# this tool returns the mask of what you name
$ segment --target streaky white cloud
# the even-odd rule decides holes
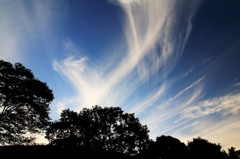
[[[196,103],[202,98],[203,94],[203,81],[204,77],[201,77],[195,81],[191,84],[185,87],[181,90],[174,96],[164,100],[164,102],[162,102],[157,105],[156,104],[157,109],[154,109],[153,112],[145,116],[142,120],[142,122],[149,126],[151,136],[154,137],[167,133],[178,126],[186,122],[185,120],[181,120],[181,115],[185,109],[186,109],[195,103]]]
[[[165,84],[161,86],[160,86],[156,92],[153,93],[155,94],[151,94],[143,101],[140,100],[139,103],[137,103],[128,110],[129,111],[137,114],[137,115],[142,112],[147,108],[150,106],[151,106],[159,100],[164,93],[166,89],[166,85]]]
[[[208,100],[203,101],[192,106],[185,110],[184,115],[187,118],[197,118],[215,113],[219,113],[223,116],[231,115],[235,115],[240,114],[240,108],[235,105],[240,103],[240,94],[235,94],[233,95],[227,95],[222,97],[218,97]]]
[[[180,129],[178,129],[172,133],[174,136],[178,137],[187,143],[187,141],[191,140],[192,138],[200,136],[209,140],[215,143],[220,143],[225,150],[226,150],[232,146],[237,147],[235,148],[240,148],[238,143],[240,130],[239,121],[240,110],[239,106],[240,102],[240,94],[239,93],[235,94],[227,94],[223,96],[200,101],[188,107],[182,111],[180,117],[182,122],[186,122],[182,124]]]
[[[230,116],[223,119],[215,121],[216,120],[210,120],[206,117],[201,118],[197,120],[192,120],[187,124],[178,129],[173,133],[171,135],[175,136],[186,144],[194,138],[199,137],[201,137],[213,143],[219,143],[226,152],[230,147],[235,147],[236,149],[240,149],[239,142],[238,142],[240,138],[239,139],[240,126],[239,128],[240,121],[239,123],[240,119],[239,117],[237,117]]]
[[[107,80],[110,85],[115,85],[119,79],[123,78],[130,73],[138,66],[140,73],[144,78],[151,77],[152,74],[154,74],[164,66],[164,75],[170,73],[172,69],[175,65],[178,60],[181,56],[182,50],[188,37],[191,30],[191,19],[195,12],[196,6],[198,6],[198,2],[191,3],[191,1],[179,3],[176,1],[155,0],[151,1],[129,1],[122,0],[118,1],[120,5],[124,10],[126,14],[126,33],[125,33],[127,41],[128,47],[127,55],[119,65],[113,69],[112,73],[108,76]],[[184,12],[184,7],[187,3],[190,7],[187,17]],[[178,29],[178,26],[183,24],[185,26],[184,29]],[[184,15],[183,17],[179,17],[178,15]],[[178,37],[175,35],[178,34]]]
[[[202,81],[205,77],[204,76],[200,78],[199,79],[188,86],[184,88],[184,89],[179,92],[173,97],[169,100],[168,99],[167,103],[170,103],[174,101],[180,96],[195,86]]]
[[[240,128],[239,124],[240,118],[239,119],[240,111],[239,105],[240,103],[240,93],[232,94],[227,94],[223,96],[213,98],[204,100],[200,98],[196,99],[200,94],[196,92],[196,96],[193,95],[189,102],[179,102],[185,100],[178,100],[178,105],[180,109],[176,106],[174,106],[174,110],[167,110],[156,113],[145,121],[150,129],[150,134],[153,138],[164,134],[173,136],[179,139],[187,144],[189,140],[190,142],[194,138],[199,137],[199,136],[210,141],[214,143],[220,143],[223,149],[227,151],[227,149],[233,146],[239,149],[239,138]],[[185,98],[181,96],[180,98]]]
[[[53,63],[54,68],[56,71],[60,71],[73,85],[80,94],[79,95],[82,101],[82,105],[86,107],[89,107],[95,105],[102,102],[103,98],[107,97],[108,95],[107,88],[106,90],[105,84],[101,79],[101,78],[97,71],[92,69],[88,67],[86,63],[88,59],[86,57],[82,57],[78,59],[74,59],[73,57],[70,57],[59,63],[55,60]]]
[[[171,72],[175,65],[179,60],[186,42],[191,31],[191,21],[196,11],[200,1],[185,1],[180,3],[176,0],[172,1],[162,0],[161,1],[157,0],[147,1],[143,0],[135,1],[128,1],[121,0],[115,1],[124,11],[126,16],[124,20],[125,37],[127,45],[121,46],[126,49],[120,49],[124,52],[114,52],[115,54],[108,53],[106,59],[109,61],[111,68],[105,66],[105,64],[98,61],[98,65],[91,65],[88,63],[93,63],[89,57],[81,56],[78,58],[69,57],[61,61],[54,60],[53,64],[56,70],[61,74],[66,77],[78,91],[77,95],[82,101],[77,105],[83,105],[87,107],[97,104],[101,105],[104,103],[108,105],[117,104],[121,106],[127,105],[126,109],[129,109],[138,113],[144,111],[146,107],[151,107],[166,91],[165,87],[166,85],[165,80]],[[148,90],[147,92],[141,90],[144,84],[154,76],[162,85],[157,89]],[[149,97],[149,99],[138,105],[131,103],[131,100],[137,100],[135,94],[138,90],[142,96]],[[185,8],[186,4],[188,7],[187,11]]]

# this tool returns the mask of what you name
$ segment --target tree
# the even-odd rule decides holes
[[[50,110],[49,105],[54,97],[51,91],[46,84],[36,79],[31,71],[23,66],[21,63],[15,63],[13,66],[11,63],[1,60],[0,61],[0,139],[1,137],[0,144],[4,145],[21,144],[25,144],[31,142],[34,138],[30,137],[25,134],[30,133],[37,133],[45,129],[48,124],[50,120],[49,113]]]
[[[142,153],[143,158],[160,159],[158,158],[165,159],[169,159],[182,158],[186,158],[186,155],[187,149],[186,145],[179,140],[171,136],[166,136],[162,135],[162,136],[156,138],[156,141],[152,141],[150,144],[149,149]]]
[[[240,156],[240,152],[238,149],[238,151],[234,148],[236,147],[232,147],[228,149],[228,155],[229,159],[236,159],[240,158],[240,157],[239,154]]]
[[[221,149],[221,145],[219,144],[211,143],[208,141],[199,137],[198,138],[194,138],[193,141],[189,142],[188,145],[188,150],[189,158],[202,159],[225,159],[227,158],[227,154],[223,151]]]
[[[156,140],[155,145],[160,158],[165,159],[185,158],[187,147],[186,149],[186,145],[179,140],[171,136],[160,136],[162,137],[157,137]]]
[[[85,108],[78,113],[68,110],[63,110],[60,120],[53,122],[47,131],[46,137],[50,142],[50,144],[61,146],[82,146],[85,148],[97,149],[101,149],[109,151],[115,151],[126,154],[130,155],[134,155],[146,147],[147,143],[149,139],[147,126],[141,125],[138,119],[134,117],[134,114],[123,113],[122,109],[118,107],[107,107],[93,106],[92,109]]]

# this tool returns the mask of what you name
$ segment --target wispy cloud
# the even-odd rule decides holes
[[[138,115],[140,113],[144,112],[145,109],[151,106],[161,99],[161,98],[164,93],[166,89],[166,84],[162,85],[159,89],[158,87],[158,90],[153,93],[155,94],[151,94],[144,100],[143,101],[141,100],[136,104],[130,108],[129,107],[129,111],[137,114]]]
[[[60,19],[59,16],[62,16],[62,12],[58,12],[61,14],[56,14],[60,8],[61,2],[59,4],[55,1],[51,1],[47,2],[43,1],[34,1],[28,2],[23,0],[15,1],[2,0],[0,3],[0,53],[1,51],[0,58],[2,59],[14,62],[21,62],[25,60],[28,56],[28,49],[31,49],[31,44],[37,44],[37,42],[43,44],[42,47],[50,46],[48,44],[52,32],[51,27],[56,21]]]
[[[179,92],[168,101],[167,103],[170,103],[174,101],[178,98],[183,94],[189,90],[202,81],[205,77],[202,77],[200,78],[196,81],[189,85],[185,88]]]
[[[90,106],[95,105],[99,103],[102,103],[103,98],[106,98],[108,95],[107,87],[106,87],[104,82],[97,71],[90,68],[87,63],[88,61],[87,57],[82,57],[78,59],[74,59],[73,57],[69,57],[60,63],[56,62],[58,61],[53,61],[53,65],[55,70],[58,71],[64,75],[73,85],[79,93],[78,95],[79,97],[82,101],[81,105],[86,106]]]
[[[117,4],[124,9],[126,14],[125,21],[125,36],[127,43],[127,48],[122,50],[126,52],[114,52],[117,54],[111,55],[105,58],[111,61],[109,67],[105,67],[105,63],[100,62],[96,64],[88,57],[84,54],[78,57],[71,56],[61,61],[55,60],[53,62],[54,69],[70,82],[75,90],[75,95],[70,100],[62,99],[60,107],[75,104],[74,110],[78,110],[84,107],[90,107],[97,104],[107,106],[121,106],[128,111],[136,113],[140,118],[141,122],[149,127],[151,138],[164,134],[173,135],[186,141],[198,136],[206,137],[217,141],[212,132],[223,136],[227,132],[236,137],[237,133],[231,133],[231,130],[240,128],[235,124],[231,124],[231,121],[235,122],[240,111],[238,107],[240,98],[239,94],[226,95],[221,97],[215,97],[211,99],[204,99],[205,87],[204,89],[205,76],[199,77],[192,81],[188,80],[183,84],[177,86],[182,78],[188,77],[193,74],[193,69],[189,69],[182,75],[173,79],[169,75],[181,57],[182,52],[191,30],[191,21],[197,9],[198,3],[190,1],[144,1],[128,1],[120,0]],[[65,42],[65,48],[69,51],[81,52],[75,44],[69,41]],[[218,115],[219,119],[211,119]],[[185,6],[189,7],[186,12]],[[227,117],[227,121],[222,119]],[[225,142],[225,146],[230,144]],[[217,124],[213,123],[218,120]]]
[[[234,83],[233,86],[234,87],[240,87],[240,82],[238,81]]]
[[[78,58],[74,57],[69,57],[64,60],[60,61],[55,60],[53,63],[55,70],[57,71],[67,78],[77,90],[77,96],[83,101],[77,104],[83,107],[89,107],[96,104],[102,105],[103,103],[107,105],[127,105],[127,109],[140,113],[147,107],[151,106],[164,94],[166,94],[166,88],[167,84],[165,81],[180,58],[184,47],[191,30],[191,21],[199,3],[199,2],[184,1],[184,2],[159,0],[147,1],[142,0],[138,1],[132,1],[121,0],[115,1],[124,11],[126,16],[124,20],[125,36],[127,43],[127,48],[122,50],[126,52],[116,52],[115,56],[106,57],[109,61],[109,57],[111,57],[111,69],[105,70],[104,63],[101,63],[96,66],[89,58],[90,57],[82,56]],[[148,91],[142,90],[147,81],[154,76],[162,85],[157,89],[148,89]],[[134,99],[136,91],[139,91],[141,95],[137,95],[140,96],[150,97],[141,104],[135,107],[134,104],[126,104],[132,102],[128,98]],[[187,4],[188,9],[185,8]]]
[[[157,105],[156,105],[158,109],[154,109],[152,113],[145,116],[143,120],[142,121],[147,124],[151,131],[153,132],[150,132],[152,137],[160,136],[158,135],[160,134],[171,133],[171,131],[180,125],[186,122],[188,120],[181,120],[181,116],[183,112],[201,99],[203,95],[203,81],[204,77],[202,77],[195,81],[191,84],[178,91],[179,92],[168,99],[166,99]]]
[[[225,150],[231,146],[238,147],[239,135],[240,130],[239,123],[240,107],[239,109],[240,99],[240,94],[228,94],[221,97],[215,97],[211,99],[199,101],[199,102],[194,104],[182,111],[179,117],[181,128],[174,130],[173,135],[180,138],[186,142],[194,137],[200,136],[204,138],[208,139],[213,142],[221,144]],[[230,140],[225,140],[227,138]],[[236,140],[231,140],[234,138]]]
[[[15,59],[19,60],[20,56],[19,58],[18,50],[21,50],[21,48],[19,48],[19,43],[21,39],[21,33],[15,28],[16,26],[15,21],[13,20],[16,15],[18,11],[18,9],[20,13],[22,11],[22,7],[21,5],[14,9],[13,8],[18,5],[17,4],[18,2],[11,3],[6,1],[1,1],[0,10],[0,43],[1,59],[9,60],[14,58]],[[26,14],[24,17],[20,17],[20,18],[25,19]]]
[[[188,70],[178,77],[177,78],[176,80],[179,80],[183,78],[187,77],[191,74],[193,73],[195,68],[194,67]]]

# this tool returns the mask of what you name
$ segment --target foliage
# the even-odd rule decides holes
[[[22,144],[31,142],[34,139],[26,136],[26,133],[36,133],[46,128],[49,123],[50,118],[49,117],[49,103],[54,99],[52,92],[45,83],[42,82],[35,78],[32,72],[21,64],[16,62],[13,66],[11,63],[0,60],[0,139],[1,137],[0,144]]]
[[[235,147],[232,147],[228,149],[228,153],[229,159],[236,159],[240,158],[240,150],[236,151],[238,150],[235,150]]]
[[[186,145],[179,140],[170,136],[161,136],[156,138],[156,141],[150,140],[148,134],[148,129],[146,125],[141,125],[138,118],[135,118],[134,114],[124,113],[122,109],[118,107],[107,107],[93,106],[91,109],[85,108],[78,113],[68,109],[62,111],[60,119],[50,123],[49,112],[50,110],[49,105],[54,97],[47,85],[35,78],[32,72],[19,63],[13,64],[0,60],[0,145],[13,145],[11,146],[0,146],[0,153],[2,157],[9,158],[26,158],[30,157],[39,158],[46,158],[48,154],[59,154],[59,157],[66,154],[71,154],[76,155],[80,152],[89,158],[135,158],[133,159],[142,158],[155,159],[159,158],[164,159],[187,158],[204,159],[237,159],[240,155],[240,150],[236,151],[234,147],[228,148],[228,154],[221,150],[221,145],[213,143],[199,137],[194,139]],[[25,135],[28,133],[37,133],[46,129],[46,138],[50,141],[50,145],[39,145],[23,146],[23,144],[30,144],[35,138]],[[36,156],[31,156],[30,152]]]
[[[121,153],[133,155],[138,153],[141,150],[145,148],[149,139],[147,126],[141,125],[138,119],[134,117],[134,114],[123,113],[122,109],[118,107],[105,107],[95,106],[91,109],[85,108],[78,113],[68,110],[63,110],[60,120],[52,123],[48,130],[46,134],[46,138],[50,141],[51,144],[61,146],[81,146],[85,148],[94,149],[100,148],[106,150],[113,150]]]
[[[188,145],[188,150],[189,158],[204,159],[225,159],[227,158],[227,154],[223,151],[221,149],[221,145],[219,144],[211,143],[208,141],[199,137],[198,138],[194,138],[193,141],[189,142]]]
[[[93,159],[99,158],[100,159],[136,159],[134,157],[115,152],[111,151],[98,150],[94,150],[88,149],[89,150],[76,148],[77,149],[67,148],[60,148],[55,146],[49,145],[12,145],[10,146],[0,146],[0,150],[1,158],[5,159],[39,159],[58,158],[62,158],[66,156],[69,158]]]
[[[162,135],[162,136],[156,138],[156,141],[152,141],[148,149],[142,153],[142,157],[144,158],[159,159],[159,158],[164,159],[169,159],[182,158],[186,158],[186,155],[187,149],[186,145],[179,140],[175,138],[170,136],[166,136]]]
[[[135,156],[132,156],[116,152],[117,151],[108,151],[101,149],[86,149],[79,147],[59,147],[55,145],[36,145],[26,146],[20,145],[4,146],[0,146],[0,153],[2,158],[14,159],[21,158],[34,158],[38,159],[47,158],[51,158],[48,156],[53,156],[56,158],[62,158],[62,156],[75,157],[81,155],[81,158],[85,158],[89,159],[93,158],[116,159],[160,159],[158,158],[165,159],[174,159],[178,158],[191,159],[204,159],[213,158],[211,159],[218,158],[211,154],[211,147],[208,151],[202,151],[202,146],[206,146],[206,150],[211,145],[218,145],[208,142],[207,140],[199,138],[197,140],[195,139],[189,143],[196,142],[201,142],[200,146],[195,147],[195,151],[189,151],[192,149],[192,145],[189,147],[184,144],[177,139],[170,136],[160,136],[162,137],[157,137],[156,141],[150,141],[151,145],[148,149],[146,154],[146,151],[141,151],[141,153]],[[217,157],[222,159],[238,159],[239,151],[232,147],[228,149],[230,153],[227,155],[220,151],[216,152],[223,155]]]

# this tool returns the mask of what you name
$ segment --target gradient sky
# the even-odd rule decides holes
[[[33,1],[25,0],[0,0],[0,58],[12,63],[19,62],[33,71],[34,75],[40,80],[47,83],[53,91],[55,98],[51,105],[51,111],[50,115],[53,120],[57,120],[62,110],[68,108],[78,111],[85,107],[91,108],[93,105],[121,107],[125,112],[134,113],[139,118],[141,123],[147,125],[150,131],[150,137],[154,140],[156,136],[169,135],[177,138],[186,143],[199,136],[212,142],[221,144],[226,151],[231,145],[240,150],[240,8],[240,0],[234,0],[112,0],[53,0],[49,1],[37,0]],[[39,136],[38,142],[45,142],[43,138]]]

